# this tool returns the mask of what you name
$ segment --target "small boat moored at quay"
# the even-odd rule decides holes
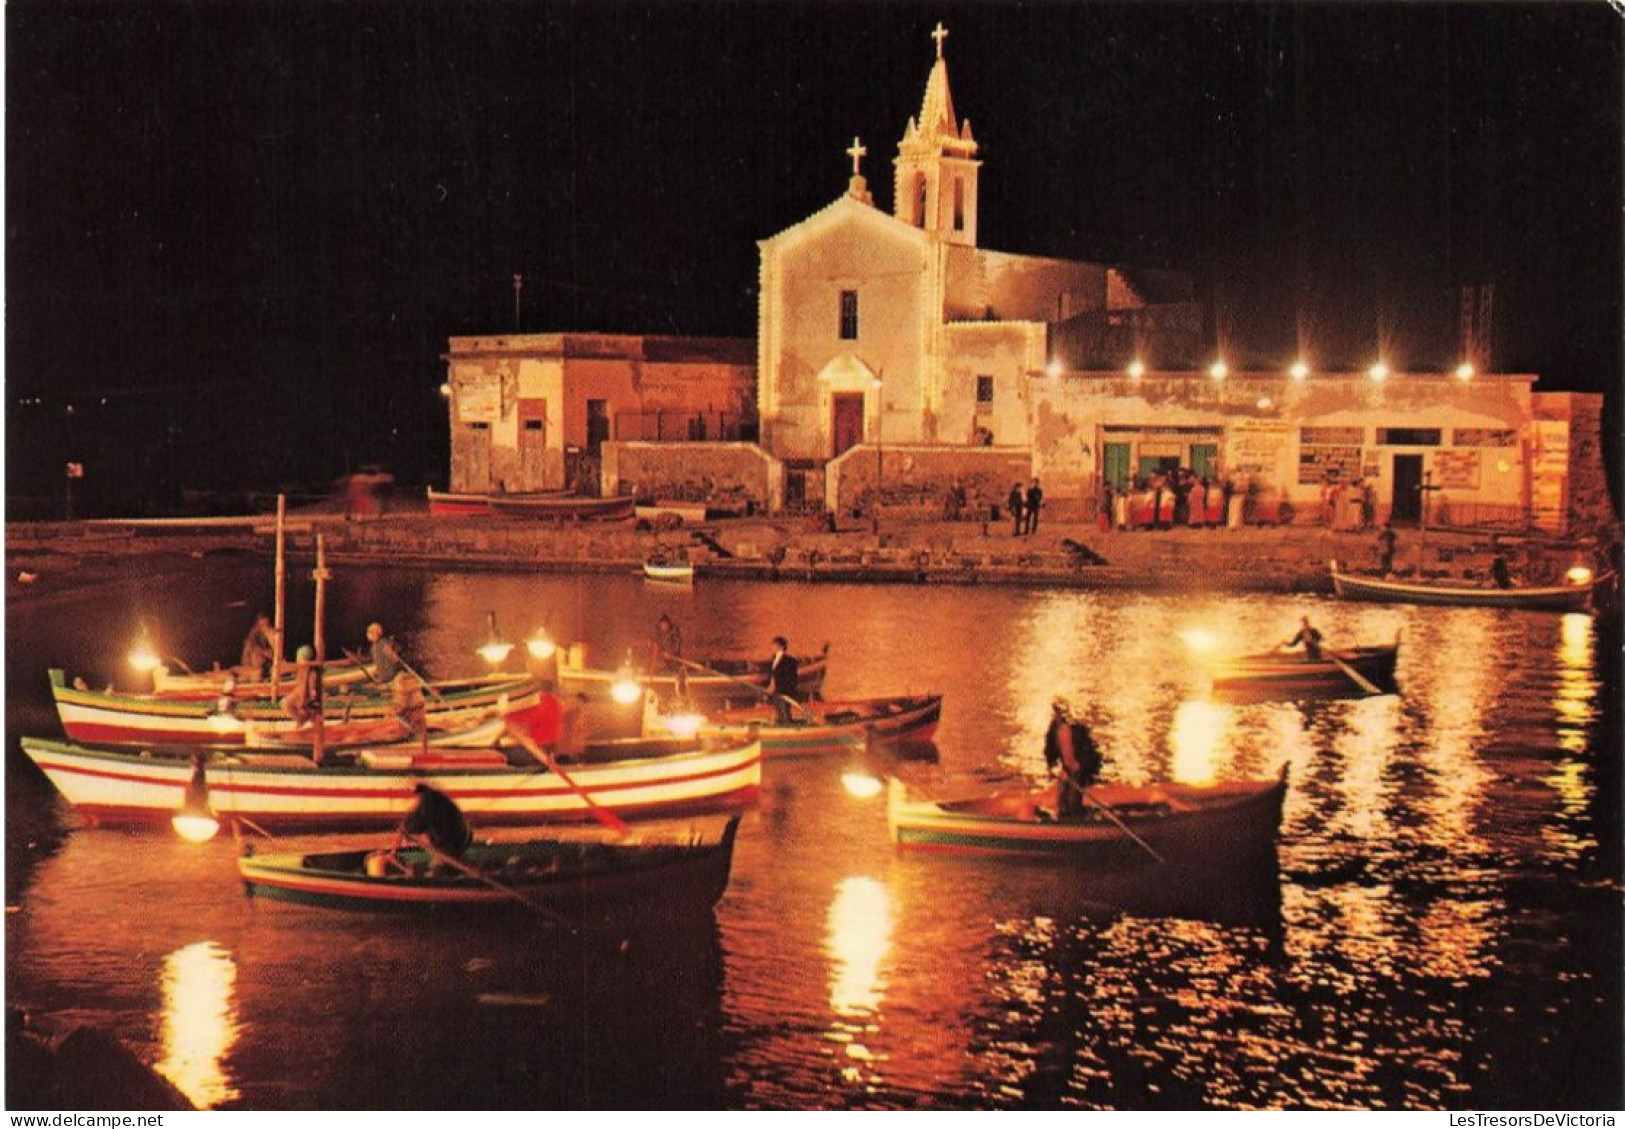
[[[604,521],[627,519],[633,516],[636,499],[630,495],[601,497],[562,494],[558,495],[492,495],[487,499],[491,514],[501,518],[560,522],[593,520]]]
[[[642,921],[668,928],[673,911],[710,912],[727,888],[740,815],[732,814],[718,833],[704,836],[697,828],[678,834],[636,832],[620,841],[555,836],[517,840],[477,841],[456,859],[426,847],[242,856],[237,862],[247,896],[328,909],[428,914],[530,909],[568,925],[633,924]]]
[[[851,700],[798,703],[789,724],[777,724],[774,709],[768,705],[732,708],[702,714],[681,712],[665,713],[645,710],[645,731],[716,736],[754,731],[761,741],[765,758],[819,755],[837,755],[862,750],[871,742],[887,745],[923,745],[931,741],[941,717],[942,695],[918,695]]]
[[[1300,652],[1273,651],[1230,658],[1216,663],[1210,676],[1213,695],[1226,700],[1347,697],[1397,693],[1396,673],[1399,643],[1395,644],[1335,649],[1322,647],[1319,658],[1310,658]]]
[[[62,668],[49,670],[52,695],[64,732],[70,740],[99,745],[245,745],[251,732],[261,739],[293,744],[314,742],[314,728],[286,715],[276,699],[232,700],[230,711],[222,712],[213,699],[181,698],[94,690],[82,685],[70,685]],[[535,704],[540,695],[540,680],[530,676],[498,675],[427,683],[425,690],[425,720],[432,731],[466,728]],[[378,692],[335,693],[330,687],[323,700],[324,721],[338,724],[391,721],[397,708],[389,694]]]
[[[762,751],[758,740],[711,744],[693,740],[614,740],[589,745],[582,758],[567,765],[568,780],[517,749],[422,747],[416,744],[390,744],[333,754],[321,765],[301,754],[229,750],[100,749],[24,736],[22,748],[70,804],[92,825],[166,826],[184,802],[199,760],[212,811],[222,822],[236,816],[261,828],[329,831],[395,828],[411,808],[417,783],[427,783],[453,799],[473,826],[513,826],[586,821],[602,809],[623,817],[654,817],[706,811],[753,802],[760,788]]]
[[[623,693],[622,704],[637,704],[648,691],[663,700],[684,696],[704,707],[740,703],[753,706],[764,698],[769,661],[736,657],[708,657],[702,660],[673,660],[676,665],[651,670],[629,666],[614,669],[588,667],[584,650],[579,645],[568,648],[558,665],[558,682],[562,693],[586,695],[590,700],[606,700]],[[797,657],[797,675],[802,701],[819,697],[828,665],[829,645],[827,641],[820,652]]]
[[[642,574],[647,579],[664,583],[681,584],[691,584],[695,577],[695,567],[691,560],[646,559],[642,564]]]
[[[564,489],[538,491],[503,495],[487,493],[438,491],[429,487],[427,494],[429,513],[435,516],[489,516],[494,512],[490,503],[493,497],[504,497],[522,501],[537,499],[554,499],[568,496]]]
[[[1498,587],[1492,584],[1470,584],[1462,581],[1440,580],[1404,581],[1390,578],[1352,574],[1342,570],[1334,559],[1330,567],[1334,591],[1339,598],[1374,602],[1568,612],[1584,612],[1592,609],[1595,580],[1589,570],[1579,569],[1573,580],[1560,585]]]
[[[1167,782],[1144,785],[1096,784],[1087,788],[1084,809],[1078,815],[1061,819],[1046,818],[1041,809],[1054,790],[1005,792],[951,801],[909,801],[899,780],[892,780],[888,800],[888,825],[897,848],[933,852],[1049,858],[1107,864],[1227,859],[1239,864],[1273,856],[1287,783],[1285,766],[1277,778],[1192,785]]]

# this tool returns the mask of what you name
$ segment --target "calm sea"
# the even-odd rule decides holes
[[[829,698],[935,690],[947,695],[934,755],[876,764],[920,795],[962,794],[1042,778],[1041,735],[1053,694],[1066,694],[1091,717],[1112,778],[1230,779],[1291,770],[1276,876],[1238,885],[1143,867],[1125,875],[894,853],[880,796],[860,800],[842,786],[842,760],[769,763],[761,801],[742,825],[731,884],[712,922],[584,942],[528,918],[426,924],[248,902],[239,891],[229,839],[196,848],[160,835],[84,828],[19,752],[19,734],[58,734],[44,672],[57,664],[97,685],[131,681],[122,654],[142,626],[191,665],[232,658],[256,610],[271,607],[270,571],[261,562],[203,559],[184,575],[14,603],[7,611],[6,999],[47,1032],[90,1023],[117,1035],[202,1106],[248,1109],[455,1108],[1101,1108],[1618,1109],[1621,1105],[1621,754],[1616,630],[1589,617],[1343,604],[1320,599],[713,582],[679,590],[639,580],[339,566],[328,593],[329,648],[359,645],[367,621],[383,620],[414,662],[436,677],[478,673],[488,614],[516,640],[541,626],[612,664],[666,612],[683,626],[690,655],[766,653],[775,633],[803,652],[830,644]],[[1197,633],[1221,653],[1264,649],[1287,637],[1307,612],[1337,646],[1402,638],[1399,695],[1313,703],[1222,704],[1209,700]],[[290,643],[310,636],[308,563],[290,569]],[[12,1107],[25,1081],[8,1071]]]

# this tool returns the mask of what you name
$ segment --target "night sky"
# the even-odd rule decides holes
[[[65,460],[84,462],[83,511],[152,512],[173,503],[182,487],[304,489],[373,463],[412,483],[444,480],[447,443],[440,356],[450,336],[514,328],[513,274],[524,274],[522,329],[755,335],[757,242],[808,216],[844,192],[854,134],[870,149],[865,168],[880,207],[891,207],[891,162],[907,118],[918,111],[941,20],[955,105],[981,144],[980,244],[993,249],[1191,271],[1233,365],[1284,366],[1303,339],[1320,366],[1366,366],[1380,345],[1397,369],[1454,366],[1458,288],[1494,284],[1496,369],[1541,373],[1541,388],[1618,391],[1621,377],[1621,15],[1601,0],[1577,4],[617,3],[97,3],[9,0],[6,15],[6,355],[8,512],[22,517],[29,495],[60,499]]]

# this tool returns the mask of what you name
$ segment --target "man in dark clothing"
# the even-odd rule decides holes
[[[1030,535],[1036,533],[1040,508],[1042,504],[1043,493],[1038,479],[1034,478],[1026,492],[1025,501],[1025,518],[1026,532]]]
[[[1379,558],[1378,569],[1379,575],[1386,576],[1392,573],[1396,541],[1396,535],[1391,525],[1385,524],[1378,535],[1379,549]]]
[[[792,719],[792,707],[796,705],[799,692],[799,663],[788,651],[787,639],[781,635],[773,639],[774,652],[769,661],[767,683],[768,696],[775,709],[777,723],[781,725],[788,724]]]
[[[1007,502],[1013,521],[1012,532],[1013,536],[1020,536],[1023,531],[1024,498],[1020,483],[1012,484]]]
[[[449,796],[425,783],[419,782],[415,787],[417,799],[403,823],[397,842],[398,847],[409,836],[425,837],[435,850],[455,858],[460,858],[472,843],[472,833],[459,807]]]
[[[1083,811],[1085,790],[1095,782],[1102,765],[1102,758],[1087,725],[1072,715],[1070,705],[1061,697],[1052,702],[1052,717],[1045,737],[1044,755],[1051,772],[1059,777],[1055,796],[1055,811],[1058,818],[1065,818]]]
[[[1299,631],[1282,646],[1289,648],[1301,644],[1304,649],[1304,656],[1307,661],[1320,660],[1321,654],[1322,633],[1311,624],[1306,615],[1301,618]]]
[[[387,686],[394,682],[396,676],[405,670],[405,665],[393,641],[385,633],[381,624],[373,623],[368,626],[366,633],[369,645],[369,659],[372,666],[371,678],[374,683]]]

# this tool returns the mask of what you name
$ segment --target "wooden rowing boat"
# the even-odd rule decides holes
[[[296,743],[311,743],[312,729],[284,715],[276,699],[234,700],[230,712],[220,713],[214,700],[131,694],[70,685],[63,670],[54,668],[49,671],[52,694],[64,731],[70,740],[93,744],[120,745],[239,745],[247,743],[249,733]],[[500,675],[429,683],[424,713],[431,730],[461,729],[533,705],[539,698],[539,680],[529,676]],[[324,697],[324,723],[338,723],[389,720],[396,708],[388,693],[329,691]]]
[[[727,656],[679,661],[687,698],[707,708],[735,704],[752,705],[764,699],[768,660]],[[558,667],[558,681],[562,692],[584,694],[591,700],[606,700],[612,696],[612,687],[630,676],[644,692],[652,692],[662,700],[678,696],[678,668],[671,667],[650,671],[644,669],[627,671],[588,667],[579,648],[571,647]],[[826,641],[821,652],[798,657],[798,684],[803,702],[819,697],[827,669],[829,645]]]
[[[1054,790],[997,793],[962,800],[929,802],[906,800],[901,783],[893,779],[888,804],[888,823],[898,848],[925,851],[1052,858],[1101,863],[1222,858],[1254,861],[1273,852],[1287,783],[1285,767],[1276,779],[1235,781],[1201,786],[1168,782],[1147,785],[1099,784],[1090,787],[1082,813],[1065,819],[1045,819],[1039,809]]]
[[[1592,608],[1594,582],[1588,577],[1584,582],[1545,586],[1500,588],[1492,585],[1477,585],[1441,580],[1403,581],[1344,573],[1335,560],[1331,562],[1331,576],[1335,593],[1341,598],[1376,602],[1568,612],[1584,612]]]
[[[487,493],[437,491],[429,487],[427,494],[429,513],[435,516],[490,516],[493,512],[490,502],[495,496],[521,500],[558,498],[566,496],[567,492],[562,489],[547,490],[503,495]]]
[[[456,861],[421,848],[245,855],[238,860],[239,874],[249,897],[338,910],[399,912],[428,914],[533,910],[574,925],[630,924],[652,920],[666,925],[671,911],[711,912],[727,887],[740,816],[730,815],[718,834],[637,834],[623,841],[553,836],[509,841],[475,842]]]
[[[397,827],[413,804],[417,782],[428,783],[457,801],[471,825],[512,826],[583,821],[594,817],[582,791],[599,807],[623,816],[666,816],[751,802],[760,788],[762,754],[760,742],[746,739],[712,746],[693,740],[636,740],[595,743],[567,769],[571,784],[517,750],[446,748],[391,744],[330,755],[320,767],[302,754],[230,750],[203,751],[210,806],[223,821],[235,815],[261,827],[323,831]],[[92,825],[166,826],[182,804],[194,763],[188,750],[110,749],[25,737],[21,747],[71,805]]]
[[[669,561],[652,559],[642,562],[642,573],[646,579],[666,583],[688,584],[693,582],[695,575],[695,567],[691,561]]]
[[[1215,665],[1211,674],[1213,696],[1226,699],[1325,698],[1397,693],[1396,671],[1399,643],[1388,645],[1366,646],[1334,650],[1323,647],[1320,659],[1310,659],[1300,652],[1273,651],[1230,658]]]
[[[942,695],[920,695],[835,701],[816,701],[798,705],[793,711],[791,724],[777,724],[775,711],[769,704],[732,708],[698,714],[645,712],[646,731],[718,736],[755,730],[766,758],[819,755],[838,755],[862,750],[871,742],[887,745],[918,745],[930,742],[941,719]]]
[[[555,496],[527,495],[491,495],[487,501],[491,514],[502,518],[549,521],[619,520],[631,517],[637,500],[631,496],[593,497],[563,494]]]

